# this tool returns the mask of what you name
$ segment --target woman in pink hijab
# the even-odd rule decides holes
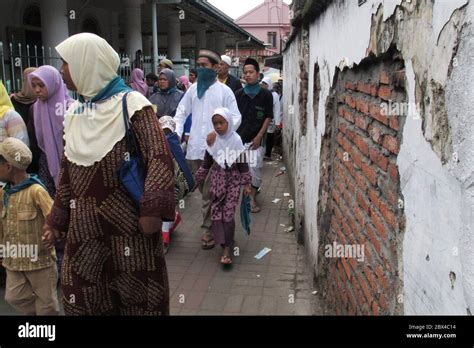
[[[189,79],[184,75],[183,74],[180,78],[179,76],[179,80],[182,86],[184,87],[183,92],[186,92],[189,87],[190,83]]]
[[[63,130],[64,114],[68,106],[73,100],[68,95],[66,87],[58,70],[52,66],[44,65],[29,74],[28,77],[29,82],[37,97],[37,100],[33,106],[33,124],[36,141],[32,141],[31,148],[38,146],[40,150],[39,155],[39,171],[38,175],[46,187],[51,196],[54,197],[56,191],[55,187],[58,183],[60,168],[60,163],[64,150]]]
[[[134,68],[131,74],[132,81],[131,84],[132,89],[139,92],[146,97],[148,93],[148,85],[145,83],[144,78],[144,73],[141,69],[137,68]]]

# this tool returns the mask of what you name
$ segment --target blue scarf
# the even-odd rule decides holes
[[[248,84],[244,87],[244,91],[246,95],[253,99],[256,95],[260,92],[261,88],[260,84],[257,81],[257,83],[252,85]]]
[[[13,186],[9,183],[6,184],[3,189],[4,191],[3,200],[3,204],[4,208],[7,208],[10,195],[14,194],[21,191],[21,190],[25,189],[34,184],[38,184],[41,185],[46,191],[46,188],[39,178],[35,175],[30,175],[29,178],[20,183],[20,184]]]
[[[198,76],[197,91],[197,95],[200,100],[204,95],[208,88],[216,82],[217,74],[215,70],[207,68],[198,68],[197,71]]]
[[[180,145],[179,139],[177,134],[178,133],[174,132],[167,135],[166,137],[172,153],[184,175],[186,179],[188,186],[190,190],[194,187],[194,181],[193,176],[187,164],[184,154]]]
[[[90,106],[94,103],[107,99],[119,93],[123,92],[134,91],[130,87],[126,85],[124,81],[120,76],[117,76],[111,80],[102,90],[89,101],[86,101],[82,95],[77,99],[83,104],[75,110],[75,114],[84,112],[84,107],[88,105]]]

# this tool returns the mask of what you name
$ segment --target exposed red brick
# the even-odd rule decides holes
[[[385,273],[380,265],[379,265],[375,267],[375,272],[379,281],[379,282],[385,290],[388,290],[389,286],[386,278]]]
[[[382,99],[388,101],[392,99],[392,91],[390,87],[384,85],[379,87],[378,96]]]
[[[358,191],[356,195],[356,198],[357,202],[362,209],[368,214],[369,214],[369,204],[363,194],[359,191]]]
[[[369,112],[372,117],[378,121],[388,126],[389,124],[388,116],[386,115],[384,115],[382,108],[378,105],[371,105],[369,109]]]
[[[348,264],[346,259],[345,258],[341,258],[340,260],[339,258],[341,265],[342,263],[343,269],[344,267],[345,274],[348,280],[350,281],[352,277],[351,271]]]
[[[348,110],[345,110],[344,117],[347,120],[352,123],[354,123],[354,116],[352,112]]]
[[[398,207],[398,194],[396,194],[392,191],[394,190],[388,190],[387,195],[387,200],[390,205],[396,207]]]
[[[363,276],[359,273],[357,274],[357,278],[364,294],[368,302],[368,303],[372,303],[373,299],[373,297],[369,289],[366,281]]]
[[[372,84],[371,87],[370,92],[371,96],[376,97],[378,94],[378,86],[374,84]]]
[[[357,99],[356,102],[356,109],[361,112],[365,114],[369,114],[369,105],[366,100],[361,99]]]
[[[379,210],[380,202],[377,192],[373,189],[369,189],[368,195],[370,199],[370,200],[374,206]]]
[[[383,139],[383,143],[382,146],[386,149],[395,154],[398,154],[399,152],[399,143],[398,139],[394,137],[389,135],[385,135]]]
[[[357,220],[361,226],[363,229],[366,223],[365,218],[365,216],[357,206],[353,208],[354,212],[354,214]]]
[[[380,74],[380,83],[383,84],[389,85],[390,83],[390,73],[384,70],[382,70]]]
[[[367,83],[358,83],[357,88],[358,91],[369,95],[371,94],[371,85]]]
[[[371,209],[371,219],[376,229],[380,235],[383,242],[386,241],[387,241],[388,238],[386,229],[382,221],[379,217],[377,212],[373,209]]]
[[[355,108],[356,106],[356,101],[352,96],[348,95],[346,95],[345,102],[346,104],[352,108]]]
[[[369,188],[369,186],[365,177],[362,172],[359,171],[355,173],[355,176],[356,182],[358,186],[364,194]]]
[[[389,119],[389,124],[390,128],[391,128],[397,131],[399,130],[399,121],[398,116],[391,116]]]
[[[356,90],[357,86],[357,84],[352,82],[348,82],[345,84],[345,88],[351,90]]]
[[[362,168],[361,166],[362,171],[366,177],[372,185],[376,185],[377,181],[377,175],[374,169],[370,166],[364,163],[362,163]]]
[[[398,182],[398,169],[396,165],[392,163],[391,162],[388,166],[388,171],[393,182]]]
[[[360,116],[356,116],[355,119],[355,125],[360,128],[364,130],[367,130],[368,125],[368,121],[366,117]]]
[[[376,252],[380,255],[381,253],[381,246],[376,237],[375,232],[371,226],[367,224],[366,228],[367,234],[369,238],[369,240],[373,246]]]
[[[387,311],[389,310],[389,306],[385,296],[384,294],[380,294],[379,297],[379,303],[382,310]]]
[[[369,155],[369,149],[367,144],[364,138],[357,134],[355,134],[353,141],[354,142],[361,153],[368,157]]]
[[[352,130],[348,128],[346,132],[347,138],[352,141],[353,141],[355,134],[356,133]]]
[[[369,133],[373,141],[378,144],[381,144],[383,140],[383,136],[382,138],[380,127],[379,127],[376,125],[369,125],[368,130]]]
[[[378,167],[387,172],[388,166],[389,161],[387,157],[386,157],[379,151],[374,147],[371,147],[369,151],[370,153],[370,157],[371,161],[375,163]]]
[[[347,127],[346,123],[341,123],[343,122],[339,123],[338,128],[341,132],[345,134],[346,132]]]
[[[338,110],[338,114],[340,117],[344,117],[345,113],[345,110],[343,106],[339,106]]]
[[[394,214],[388,207],[385,203],[381,202],[380,207],[380,211],[384,219],[389,225],[395,229],[399,228],[398,227],[396,216]]]
[[[375,300],[373,303],[372,301],[372,307],[371,305],[372,310],[372,314],[377,316],[381,313],[379,313],[379,307]]]

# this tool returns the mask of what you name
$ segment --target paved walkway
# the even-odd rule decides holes
[[[236,245],[240,255],[233,258],[233,264],[230,269],[223,268],[219,263],[222,250],[219,246],[207,251],[200,248],[201,233],[199,227],[202,222],[200,207],[200,192],[195,192],[187,198],[183,212],[183,221],[172,237],[171,246],[166,257],[171,289],[171,314],[176,315],[307,315],[321,313],[310,285],[304,254],[304,247],[297,245],[295,232],[286,232],[289,225],[288,205],[291,197],[285,197],[284,193],[290,193],[287,174],[275,177],[284,164],[278,161],[264,163],[262,192],[257,197],[262,210],[259,214],[252,214],[252,230],[250,236],[246,236],[241,227],[239,211],[236,215]],[[254,256],[265,247],[272,248],[271,252],[258,261]],[[278,203],[273,203],[273,199],[279,199]]]
[[[317,296],[313,295],[304,254],[304,247],[297,245],[295,233],[284,231],[289,227],[288,204],[291,197],[285,197],[283,193],[290,193],[287,174],[275,177],[284,163],[277,161],[264,163],[262,193],[257,196],[262,209],[260,213],[252,215],[252,232],[248,238],[242,230],[238,211],[236,215],[236,244],[240,255],[233,258],[233,264],[230,269],[224,269],[219,263],[221,252],[220,246],[207,251],[200,249],[200,227],[202,220],[200,209],[200,194],[196,191],[186,199],[182,222],[172,237],[170,249],[166,257],[170,282],[171,308],[171,315],[300,315],[321,314],[317,301]],[[0,315],[14,315],[18,314],[4,300],[4,288],[0,292]],[[265,247],[272,248],[271,252],[258,261],[254,256]],[[277,203],[273,203],[273,199],[281,199]]]

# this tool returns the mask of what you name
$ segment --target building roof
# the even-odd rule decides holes
[[[321,14],[325,12],[328,7],[335,1],[333,0],[294,0],[292,4],[292,8],[294,15],[290,25],[294,26],[285,46],[284,50],[286,50],[299,32],[301,27],[307,25],[318,18]]]
[[[259,24],[268,26],[269,25],[287,25],[289,24],[289,20],[285,23],[262,23],[253,21],[245,22],[246,18],[251,16],[258,12],[264,7],[269,5],[270,4],[266,1],[248,11],[244,14],[235,19],[235,22],[241,25],[246,25]],[[285,9],[286,8],[289,12],[289,5],[282,1],[283,9]]]
[[[190,0],[188,4],[202,11],[218,20],[227,26],[234,31],[246,38],[250,38],[250,42],[257,46],[261,48],[265,48],[264,42],[263,42],[245,30],[233,21],[234,20],[208,2],[207,0]]]

